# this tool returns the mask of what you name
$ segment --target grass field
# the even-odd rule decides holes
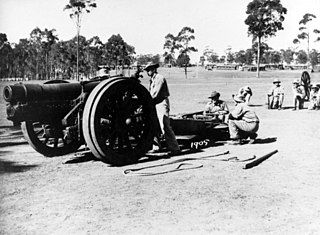
[[[203,110],[210,94],[214,89],[221,93],[221,98],[227,102],[231,110],[234,106],[231,95],[237,92],[241,86],[248,85],[253,89],[253,95],[250,102],[251,108],[255,110],[261,121],[256,142],[251,145],[230,146],[224,142],[214,143],[198,152],[166,159],[162,159],[121,167],[111,167],[101,162],[89,158],[76,159],[74,154],[53,158],[46,158],[36,152],[24,141],[19,129],[10,127],[11,123],[5,119],[5,102],[0,98],[0,213],[0,234],[78,234],[245,234],[320,234],[320,200],[320,148],[319,144],[320,134],[319,112],[305,109],[292,112],[293,104],[291,86],[294,79],[300,78],[302,71],[263,71],[258,79],[255,72],[229,71],[211,71],[189,67],[188,79],[185,79],[183,69],[171,68],[160,68],[159,72],[167,78],[170,92],[171,114],[183,113]],[[204,167],[149,177],[128,177],[122,173],[128,168],[137,168],[151,166],[185,158],[194,158],[209,157],[229,150],[229,155],[217,158],[195,161]],[[280,78],[285,90],[284,110],[268,110],[265,105],[266,95],[271,86],[274,78]],[[274,150],[279,150],[276,154],[256,167],[247,170],[243,170],[244,162],[220,161],[230,157],[237,157],[244,160],[253,156],[260,157]],[[320,73],[311,73],[312,83],[320,83]],[[143,85],[148,86],[147,74],[141,80]],[[9,83],[0,83],[1,91]],[[162,170],[173,170],[174,165]]]

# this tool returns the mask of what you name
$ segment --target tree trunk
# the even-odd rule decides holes
[[[185,69],[184,67],[185,73],[185,77],[187,80],[187,64],[185,64]]]
[[[259,36],[258,41],[258,46],[257,50],[258,48],[257,57],[257,73],[256,77],[259,78],[260,72],[260,51],[261,39]]]

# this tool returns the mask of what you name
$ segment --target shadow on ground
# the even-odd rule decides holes
[[[27,144],[27,141],[12,141],[8,142],[0,142],[0,147],[7,147],[11,146],[22,145]]]
[[[39,165],[27,165],[17,164],[16,162],[0,159],[0,175],[3,174],[14,173],[18,173],[27,171],[38,166]]]
[[[271,137],[267,138],[263,138],[265,139],[259,138],[257,138],[253,144],[267,144],[272,143],[277,141],[277,137]]]

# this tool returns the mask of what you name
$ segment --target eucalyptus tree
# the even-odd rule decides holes
[[[82,16],[83,18],[84,13],[90,13],[91,9],[97,7],[97,5],[94,0],[69,0],[69,4],[66,5],[64,9],[65,10],[71,11],[70,15],[70,18],[74,20],[76,25],[77,33],[77,80],[79,80],[79,38],[81,26]]]
[[[56,34],[55,36],[55,29],[48,30],[46,27],[44,31],[42,31],[42,37],[41,41],[45,56],[45,64],[46,78],[47,80],[50,79],[50,75],[51,73],[48,68],[49,66],[49,55],[52,49],[52,45],[56,43],[59,39],[58,38]],[[51,59],[51,63],[52,65],[52,61]],[[50,66],[51,68],[53,67],[51,66]]]
[[[180,55],[186,55],[182,57],[186,59],[190,57],[189,56],[188,53],[193,52],[197,52],[197,50],[195,47],[191,46],[190,45],[191,41],[195,39],[194,33],[194,29],[191,28],[186,26],[187,27],[183,27],[176,37],[178,44],[178,48],[180,49],[179,54]],[[190,61],[186,61],[185,65],[184,63],[185,72],[185,76],[187,79],[187,69],[189,62]]]
[[[295,54],[294,50],[290,49],[292,48],[288,48],[284,50],[285,49],[282,49],[280,50],[282,57],[283,61],[287,63],[287,64],[291,64],[293,62],[294,58],[294,54]]]
[[[242,65],[246,63],[246,58],[245,51],[243,50],[239,50],[241,51],[235,52],[234,56],[235,58],[235,62]]]
[[[104,45],[104,57],[106,61],[106,63],[110,66],[115,66],[117,69],[117,66],[121,66],[122,68],[126,65],[130,65],[131,64],[133,60],[133,56],[135,53],[135,48],[132,46],[126,43],[121,36],[122,35],[116,34],[118,35],[112,35]]]
[[[297,56],[296,61],[300,64],[306,64],[308,61],[308,54],[303,50],[299,50],[296,54]]]
[[[7,35],[3,33],[0,33],[0,77],[8,77],[10,70],[10,55],[12,51],[11,45],[10,44],[7,38]]]
[[[32,76],[33,78],[34,76],[36,80],[40,79],[44,79],[45,71],[45,66],[44,62],[45,60],[43,51],[43,47],[42,43],[43,33],[39,27],[37,27],[31,31],[29,43],[30,43],[29,47],[28,52],[30,56],[30,60],[29,63]]]
[[[177,43],[177,37],[176,37],[172,34],[170,33],[165,36],[165,42],[163,48],[165,51],[165,53],[163,54],[165,61],[167,61],[171,64],[175,64],[176,62],[175,54],[175,50],[179,49]]]
[[[102,58],[103,50],[103,44],[99,37],[98,36],[94,36],[87,41],[87,51],[85,60],[89,66],[89,75],[93,75],[96,70],[97,72],[99,64],[100,65],[103,64]]]
[[[15,44],[13,49],[13,53],[12,70],[13,68],[12,75],[15,77],[23,77],[23,78],[27,77],[28,79],[33,78],[32,73],[30,69],[31,68],[32,59],[30,55],[30,51],[31,47],[30,45],[30,41],[26,39],[21,39],[20,38],[19,43]]]
[[[287,9],[281,4],[280,0],[252,0],[247,6],[246,14],[249,14],[245,21],[245,24],[248,25],[248,35],[252,37],[252,42],[257,41],[258,45],[257,60],[257,77],[259,77],[260,55],[260,46],[263,39],[274,36],[278,30],[283,30],[282,22],[283,22],[285,18],[284,16],[287,12]]]
[[[311,33],[312,31],[310,27],[310,23],[313,19],[318,18],[314,15],[309,13],[306,13],[300,21],[299,24],[300,25],[299,29],[300,33],[296,36],[298,37],[293,40],[294,45],[295,44],[299,44],[303,42],[304,41],[306,41],[307,45],[307,50],[308,60],[310,63],[310,47]],[[320,30],[314,28],[313,33],[318,34],[320,34]],[[320,41],[320,37],[318,35],[317,38],[316,37],[315,42]]]
[[[313,49],[310,51],[309,58],[310,56],[310,62],[313,67],[318,64],[320,63],[320,54],[317,50]]]
[[[211,63],[215,63],[218,62],[219,58],[218,59],[218,55],[214,50],[207,47],[207,49],[206,47],[203,53],[204,60],[205,60]]]

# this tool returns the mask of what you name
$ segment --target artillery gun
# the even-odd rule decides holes
[[[96,158],[113,165],[121,165],[133,163],[143,156],[152,145],[156,120],[156,111],[149,93],[145,87],[141,85],[138,79],[130,77],[118,76],[114,77],[104,77],[82,82],[72,83],[62,80],[54,80],[39,84],[16,84],[6,86],[3,91],[3,96],[7,103],[7,118],[16,124],[21,122],[21,129],[28,143],[38,152],[48,157],[59,156],[74,152],[82,145],[86,144]]]

